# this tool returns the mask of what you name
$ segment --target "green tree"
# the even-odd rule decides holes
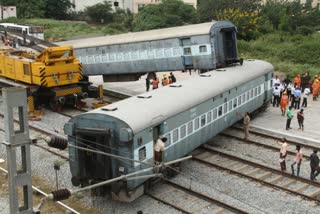
[[[69,1],[71,0],[44,0],[45,2],[45,17],[48,18],[59,19],[57,20],[65,19],[68,17],[68,13],[71,8],[75,6]]]
[[[99,3],[92,6],[86,7],[85,11],[84,11],[86,15],[90,17],[93,20],[91,21],[97,22],[108,23],[112,22],[112,6],[110,2],[106,1],[102,2],[104,3]]]
[[[16,3],[17,10],[17,14],[18,18],[39,18],[44,17],[45,10],[44,12],[45,4],[46,3],[42,0],[17,0]]]
[[[204,22],[205,21],[210,21],[213,19],[217,19],[218,15],[224,10],[233,9],[238,9],[244,12],[256,12],[260,10],[262,3],[261,5],[262,0],[198,0],[198,8],[197,10],[199,15],[200,21]]]
[[[197,23],[198,19],[196,11],[192,6],[186,4],[180,0],[163,0],[162,3],[154,5],[148,5],[143,8],[135,17],[133,23],[133,31],[139,31],[155,29],[163,28],[167,27],[180,26],[186,24],[190,24]]]

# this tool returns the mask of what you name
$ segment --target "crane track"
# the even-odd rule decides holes
[[[176,209],[184,213],[189,213],[187,214],[196,213],[209,213],[213,214],[224,213],[225,210],[231,213],[245,214],[249,212],[247,212],[215,199],[209,196],[186,187],[166,179],[163,179],[160,187],[162,191],[158,191],[155,193],[147,192],[147,194],[154,199],[159,201]],[[165,189],[165,191],[162,190]]]
[[[280,171],[273,168],[268,167],[264,165],[243,159],[217,150],[213,147],[207,144],[200,147],[205,151],[197,155],[193,156],[193,160],[195,160],[202,163],[219,169],[224,170],[229,172],[261,183],[267,186],[278,189],[283,190],[295,195],[300,196],[307,199],[315,202],[320,203],[320,183],[313,181],[300,177],[292,175],[286,172]]]

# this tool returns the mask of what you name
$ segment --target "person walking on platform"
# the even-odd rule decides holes
[[[168,77],[171,77],[172,83],[175,83],[176,81],[176,77],[172,74],[174,73],[170,72],[170,76]]]
[[[319,159],[318,155],[317,154],[318,151],[315,149],[314,151],[313,149],[313,153],[310,156],[310,166],[311,170],[310,177],[311,180],[316,180],[316,177],[320,174]]]
[[[157,89],[159,85],[159,81],[157,77],[155,77],[155,78],[152,82],[153,90]]]
[[[304,109],[301,109],[297,114],[297,118],[299,126],[299,130],[300,128],[303,132],[304,130],[304,123],[303,125],[304,119],[304,113],[303,115]]]
[[[291,129],[290,125],[291,123],[292,117],[293,119],[292,107],[290,106],[287,111],[287,115],[286,130],[287,130]]]
[[[310,91],[309,87],[306,87],[303,92],[302,98],[303,96],[303,101],[301,107],[307,107],[307,100],[309,93],[310,95]]]
[[[169,82],[168,78],[164,75],[164,78],[162,80],[162,86],[165,86],[169,84]]]
[[[301,92],[301,91],[299,87],[296,87],[295,91],[294,92],[294,109],[300,109]]]
[[[301,149],[301,146],[300,145],[296,145],[296,153],[295,160],[291,165],[292,175],[295,175],[294,170],[294,165],[298,164],[297,165],[297,176],[299,176],[300,172],[300,168],[303,156]]]
[[[289,101],[288,95],[287,95],[286,91],[284,91],[281,97],[280,106],[281,112],[283,117],[284,116],[285,116],[286,111]]]
[[[273,94],[274,98],[273,103],[273,108],[276,104],[277,107],[279,107],[280,97],[280,90],[278,86],[278,84],[277,84],[274,89]]]
[[[146,91],[148,92],[150,88],[150,81],[147,77],[146,79]]]
[[[248,112],[245,112],[244,114],[243,121],[244,135],[245,135],[244,140],[249,140],[249,129],[250,117]]]
[[[319,90],[319,80],[317,79],[316,78],[312,85],[313,100],[314,101],[316,101],[318,96]]]
[[[286,138],[284,138],[283,137],[282,142],[277,141],[277,143],[281,145],[280,152],[280,157],[279,161],[280,163],[281,171],[286,171],[286,164],[285,160],[287,155],[287,149],[288,145],[286,141]]]

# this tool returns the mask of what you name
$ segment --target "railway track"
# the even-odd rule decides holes
[[[163,179],[162,184],[158,183],[156,192],[149,191],[147,194],[154,199],[159,201],[176,209],[184,213],[189,213],[187,214],[196,213],[207,213],[214,214],[229,213],[233,213],[244,214],[248,212],[242,210],[225,203],[217,200],[202,193],[197,192],[194,190],[185,187],[169,180]]]
[[[229,172],[261,183],[267,186],[289,192],[292,194],[302,197],[315,202],[320,203],[320,183],[307,179],[289,174],[289,173],[280,171],[273,168],[237,157],[215,149],[214,147],[207,144],[200,147],[204,151],[194,156],[192,159],[202,163],[219,169],[224,170]]]

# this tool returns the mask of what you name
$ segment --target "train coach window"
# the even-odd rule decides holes
[[[230,112],[232,109],[232,100],[230,100],[229,103],[229,108],[228,108]]]
[[[173,143],[177,142],[179,138],[179,134],[178,129],[175,129],[173,132],[173,141],[172,139]]]
[[[206,122],[206,117],[207,116],[203,115],[201,117],[201,127],[205,126]]]
[[[207,51],[207,47],[204,45],[199,47],[199,52],[202,53],[206,53]]]
[[[241,94],[238,98],[238,106],[240,106],[242,102],[242,98]]]
[[[258,88],[256,87],[254,91],[254,96],[256,97],[258,94]]]
[[[228,110],[227,107],[227,103],[225,103],[223,107],[223,114],[226,114]]]
[[[171,134],[169,133],[164,136],[168,139],[167,140],[165,143],[165,147],[169,146],[171,143]]]
[[[209,124],[212,120],[212,112],[211,111],[207,113],[207,121]]]
[[[180,138],[184,138],[186,135],[186,125],[184,125],[180,127]]]
[[[261,94],[261,90],[262,86],[259,86],[258,89],[258,94],[260,95]]]
[[[254,92],[252,88],[250,92],[251,92],[250,95],[251,100],[253,97],[253,92]]]
[[[213,113],[213,115],[212,116],[214,121],[217,117],[217,109],[216,108],[212,111]]]
[[[246,94],[242,94],[242,100],[244,104],[246,102],[245,95]]]
[[[190,121],[188,124],[188,128],[187,126],[188,130],[188,134],[191,134],[193,131],[193,121]]]
[[[234,98],[233,103],[233,108],[236,108],[237,106],[237,98]]]
[[[191,48],[190,47],[186,47],[185,49],[184,47],[184,55],[191,55]]]
[[[142,161],[146,159],[146,147],[145,146],[141,148],[140,148],[138,152],[139,154],[139,161]]]
[[[196,118],[194,121],[194,126],[195,130],[199,129],[199,118]]]
[[[221,105],[218,109],[218,116],[221,117],[222,115],[222,107]]]
[[[247,94],[247,98],[246,98],[248,102],[250,99],[250,92],[248,90]]]

